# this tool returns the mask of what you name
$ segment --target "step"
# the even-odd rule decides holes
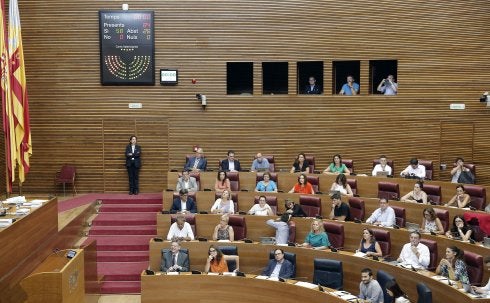
[[[161,211],[162,209],[162,204],[102,204],[98,212],[100,213],[113,212],[111,213],[118,212],[147,212],[156,213]]]
[[[111,281],[107,282],[103,282],[100,290],[102,295],[103,294],[119,294],[123,293],[128,294],[137,294],[141,293],[141,282],[139,281]]]
[[[133,196],[133,197],[126,198],[108,199],[100,199],[102,203],[103,204],[105,205],[110,204],[132,204],[153,205],[162,205],[163,198],[148,198],[140,199]]]
[[[92,226],[112,226],[135,225],[156,225],[156,213],[99,213],[92,222]]]
[[[157,230],[156,225],[134,226],[100,226],[92,226],[89,231],[89,235],[149,235],[156,236]]]
[[[114,262],[97,262],[98,268],[98,274],[104,276],[104,281],[112,280],[111,276],[117,277],[121,277],[126,276],[131,280],[135,278],[140,281],[140,276],[143,270],[147,269],[150,261],[141,261],[139,262],[122,262],[118,263]]]
[[[97,251],[97,262],[149,262],[149,251]]]
[[[122,236],[89,236],[86,242],[88,242],[93,239],[97,241],[97,250],[100,251],[149,251],[149,240],[154,236],[144,235],[124,235]]]

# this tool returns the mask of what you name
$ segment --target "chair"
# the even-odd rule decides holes
[[[432,303],[432,293],[429,287],[425,284],[421,282],[420,282],[416,284],[416,285],[418,297],[417,303]]]
[[[266,202],[271,208],[275,216],[277,213],[277,207],[278,209],[277,200],[277,196],[265,196],[266,200]],[[259,202],[259,197],[261,196],[255,196],[254,199],[254,204],[258,204]]]
[[[239,191],[240,189],[239,173],[237,172],[227,172],[227,176],[230,182],[230,187],[231,191]]]
[[[447,209],[443,209],[435,208],[434,209],[436,215],[439,219],[440,220],[444,230],[444,232],[447,232],[449,228],[450,223],[449,218],[449,212]]]
[[[275,159],[273,155],[263,155],[263,158],[267,159],[269,163],[269,172],[275,172]]]
[[[284,251],[284,259],[285,259],[291,262],[293,266],[293,279],[296,275],[296,254],[291,252]],[[269,259],[271,260],[275,258],[275,254],[274,256],[275,250],[271,250],[269,254]],[[278,248],[280,248],[279,246]]]
[[[238,256],[238,251],[237,246],[232,245],[228,245],[226,246],[218,246],[218,249],[225,255],[234,255]],[[233,272],[236,268],[237,270],[237,262],[234,260],[226,260],[229,272]]]
[[[329,241],[332,247],[339,249],[342,249],[344,246],[345,237],[344,230],[344,225],[340,223],[325,221],[323,224],[326,233],[327,233]]]
[[[289,235],[288,242],[295,243],[296,241],[296,226],[295,222],[290,220],[288,223],[289,229]]]
[[[66,184],[70,184],[72,185],[73,195],[77,194],[75,183],[76,175],[76,168],[75,166],[64,164],[66,165],[63,165],[60,171],[56,172],[55,177],[54,184],[55,182],[55,187],[59,184],[63,184],[63,193],[65,197],[66,195]]]
[[[395,213],[395,223],[400,227],[404,228],[406,224],[406,212],[404,207],[392,205],[391,206]]]
[[[342,159],[341,161],[349,170],[351,175],[352,174],[354,173],[354,161],[349,159]]]
[[[400,199],[400,195],[399,184],[391,182],[387,182],[381,181],[383,182],[378,182],[378,198],[384,198],[388,200],[398,200]]]
[[[437,246],[437,242],[433,240],[421,238],[419,242],[425,245],[429,248],[430,256],[430,262],[427,269],[430,271],[435,271],[436,267],[437,267],[438,253]]]
[[[309,217],[313,217],[320,216],[321,212],[321,198],[317,196],[307,196],[301,195],[299,199],[299,203],[308,216]]]
[[[245,217],[233,215],[229,217],[229,221],[228,224],[233,228],[234,234],[234,240],[241,240],[246,238],[247,234],[247,230]]]
[[[357,190],[357,179],[347,179],[347,184],[349,184],[354,195],[358,195]]]
[[[276,184],[277,186],[278,182],[278,174],[276,173],[270,172],[270,180],[274,181]],[[264,172],[257,172],[256,177],[256,183],[257,183],[264,180],[263,179]]]
[[[470,206],[474,207],[477,210],[484,210],[484,209],[486,205],[486,191],[485,187],[483,187],[475,185],[466,185],[465,183],[464,187],[467,194],[470,195],[471,203],[470,201]]]
[[[363,221],[364,221],[365,215],[365,204],[364,200],[357,197],[349,197],[348,201],[350,208],[350,213],[351,219],[357,219]]]
[[[196,222],[195,215],[193,214],[186,214],[185,217],[186,222],[190,224],[192,231],[195,237],[197,238],[196,229]],[[171,224],[173,224],[176,220],[177,215],[173,214],[172,216],[171,214]]]
[[[315,156],[311,155],[306,155],[305,159],[308,161],[309,165],[310,173],[314,173],[315,171]]]
[[[387,165],[389,165],[392,169],[392,174],[394,177],[395,173],[394,166],[394,161],[392,160],[387,159]],[[373,170],[374,168],[377,164],[380,164],[380,160],[378,159],[374,159],[372,164]]]
[[[306,177],[308,182],[312,185],[314,192],[317,193],[320,191],[319,184],[319,176],[311,175],[307,175]]]
[[[426,175],[425,179],[428,180],[432,180],[433,178],[433,161],[429,160],[420,160],[419,158],[418,163],[419,165],[423,165],[425,167],[426,171]]]
[[[314,258],[314,265],[313,284],[319,284],[331,288],[339,290],[343,290],[343,269],[342,262],[337,260]]]
[[[386,290],[386,284],[390,281],[395,281],[395,278],[390,274],[382,270],[378,270],[376,275],[376,279],[380,285],[383,291],[384,297],[384,303],[389,303],[393,302],[393,298],[390,296],[388,294]]]
[[[475,253],[469,251],[465,251],[464,254],[464,260],[467,266],[468,275],[470,283],[474,285],[480,286],[482,282],[484,269],[483,258],[482,256]]]
[[[425,184],[423,186],[423,190],[427,195],[427,199],[430,204],[433,204],[440,205],[442,200],[441,193],[441,185]]]
[[[379,244],[383,254],[383,256],[390,256],[391,252],[391,243],[390,232],[385,230],[377,229],[372,229],[373,232],[376,240]]]
[[[238,204],[238,194],[237,192],[233,192],[231,193],[230,193],[232,201],[234,202],[234,206],[235,212],[237,212],[239,211]],[[215,193],[215,200],[219,198],[221,198],[221,194]]]

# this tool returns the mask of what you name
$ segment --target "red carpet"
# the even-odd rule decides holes
[[[101,294],[124,294],[141,292],[140,277],[142,271],[148,268],[149,258],[149,240],[156,236],[156,213],[162,209],[162,194],[158,194],[142,194],[135,196],[120,194],[87,195],[93,200],[98,199],[102,201],[97,217],[93,220],[88,235],[88,241],[95,239],[97,243],[97,257],[98,275],[104,277],[101,288]],[[85,198],[72,202],[68,202],[71,206],[79,204],[90,199]]]

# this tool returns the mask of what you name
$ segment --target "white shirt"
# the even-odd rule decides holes
[[[366,223],[370,223],[371,224],[377,222],[381,222],[381,226],[390,227],[396,224],[396,219],[394,209],[388,206],[384,211],[380,208],[376,209],[373,213],[366,221]]]
[[[412,169],[414,168],[410,165],[404,170],[400,173],[400,176],[405,175],[414,175],[418,177],[419,178],[425,178],[426,176],[426,171],[425,166],[419,164],[416,169]]]
[[[430,253],[429,248],[425,245],[421,243],[417,244],[417,249],[419,253],[419,258],[414,254],[411,247],[411,242],[404,245],[400,254],[400,257],[404,263],[412,265],[415,268],[422,268],[426,269],[430,262]]]
[[[268,215],[268,211],[269,209],[271,213],[273,213],[271,207],[267,204],[265,204],[263,208],[259,205],[261,204],[254,204],[250,210],[249,211],[250,214],[261,216],[266,216]]]
[[[282,266],[282,261],[281,263],[277,262],[276,262],[276,267],[275,265],[274,269],[271,274],[270,277],[274,277],[278,278],[279,276],[280,271]]]
[[[178,228],[177,223],[178,222],[174,222],[171,226],[168,233],[167,238],[167,240],[171,240],[174,237],[182,238],[189,237],[193,240],[194,240],[194,235],[191,226],[188,222],[185,222],[183,227],[182,230]]]
[[[234,161],[229,161],[228,168],[229,166],[229,171],[235,171],[235,168]]]
[[[232,214],[235,212],[234,207],[234,202],[231,200],[228,201],[226,206],[222,207],[221,204],[222,199],[220,198],[218,198],[215,202],[211,208],[211,211],[216,210],[222,209],[222,213],[228,213]]]
[[[384,170],[380,164],[375,165],[375,166],[372,171],[372,176],[376,176],[377,172],[385,171],[388,172],[388,175],[392,175],[392,169],[389,165],[385,165]]]

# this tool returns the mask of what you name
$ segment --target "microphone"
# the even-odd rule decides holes
[[[412,271],[417,272],[416,268],[414,268],[414,266],[410,264],[411,268]]]

